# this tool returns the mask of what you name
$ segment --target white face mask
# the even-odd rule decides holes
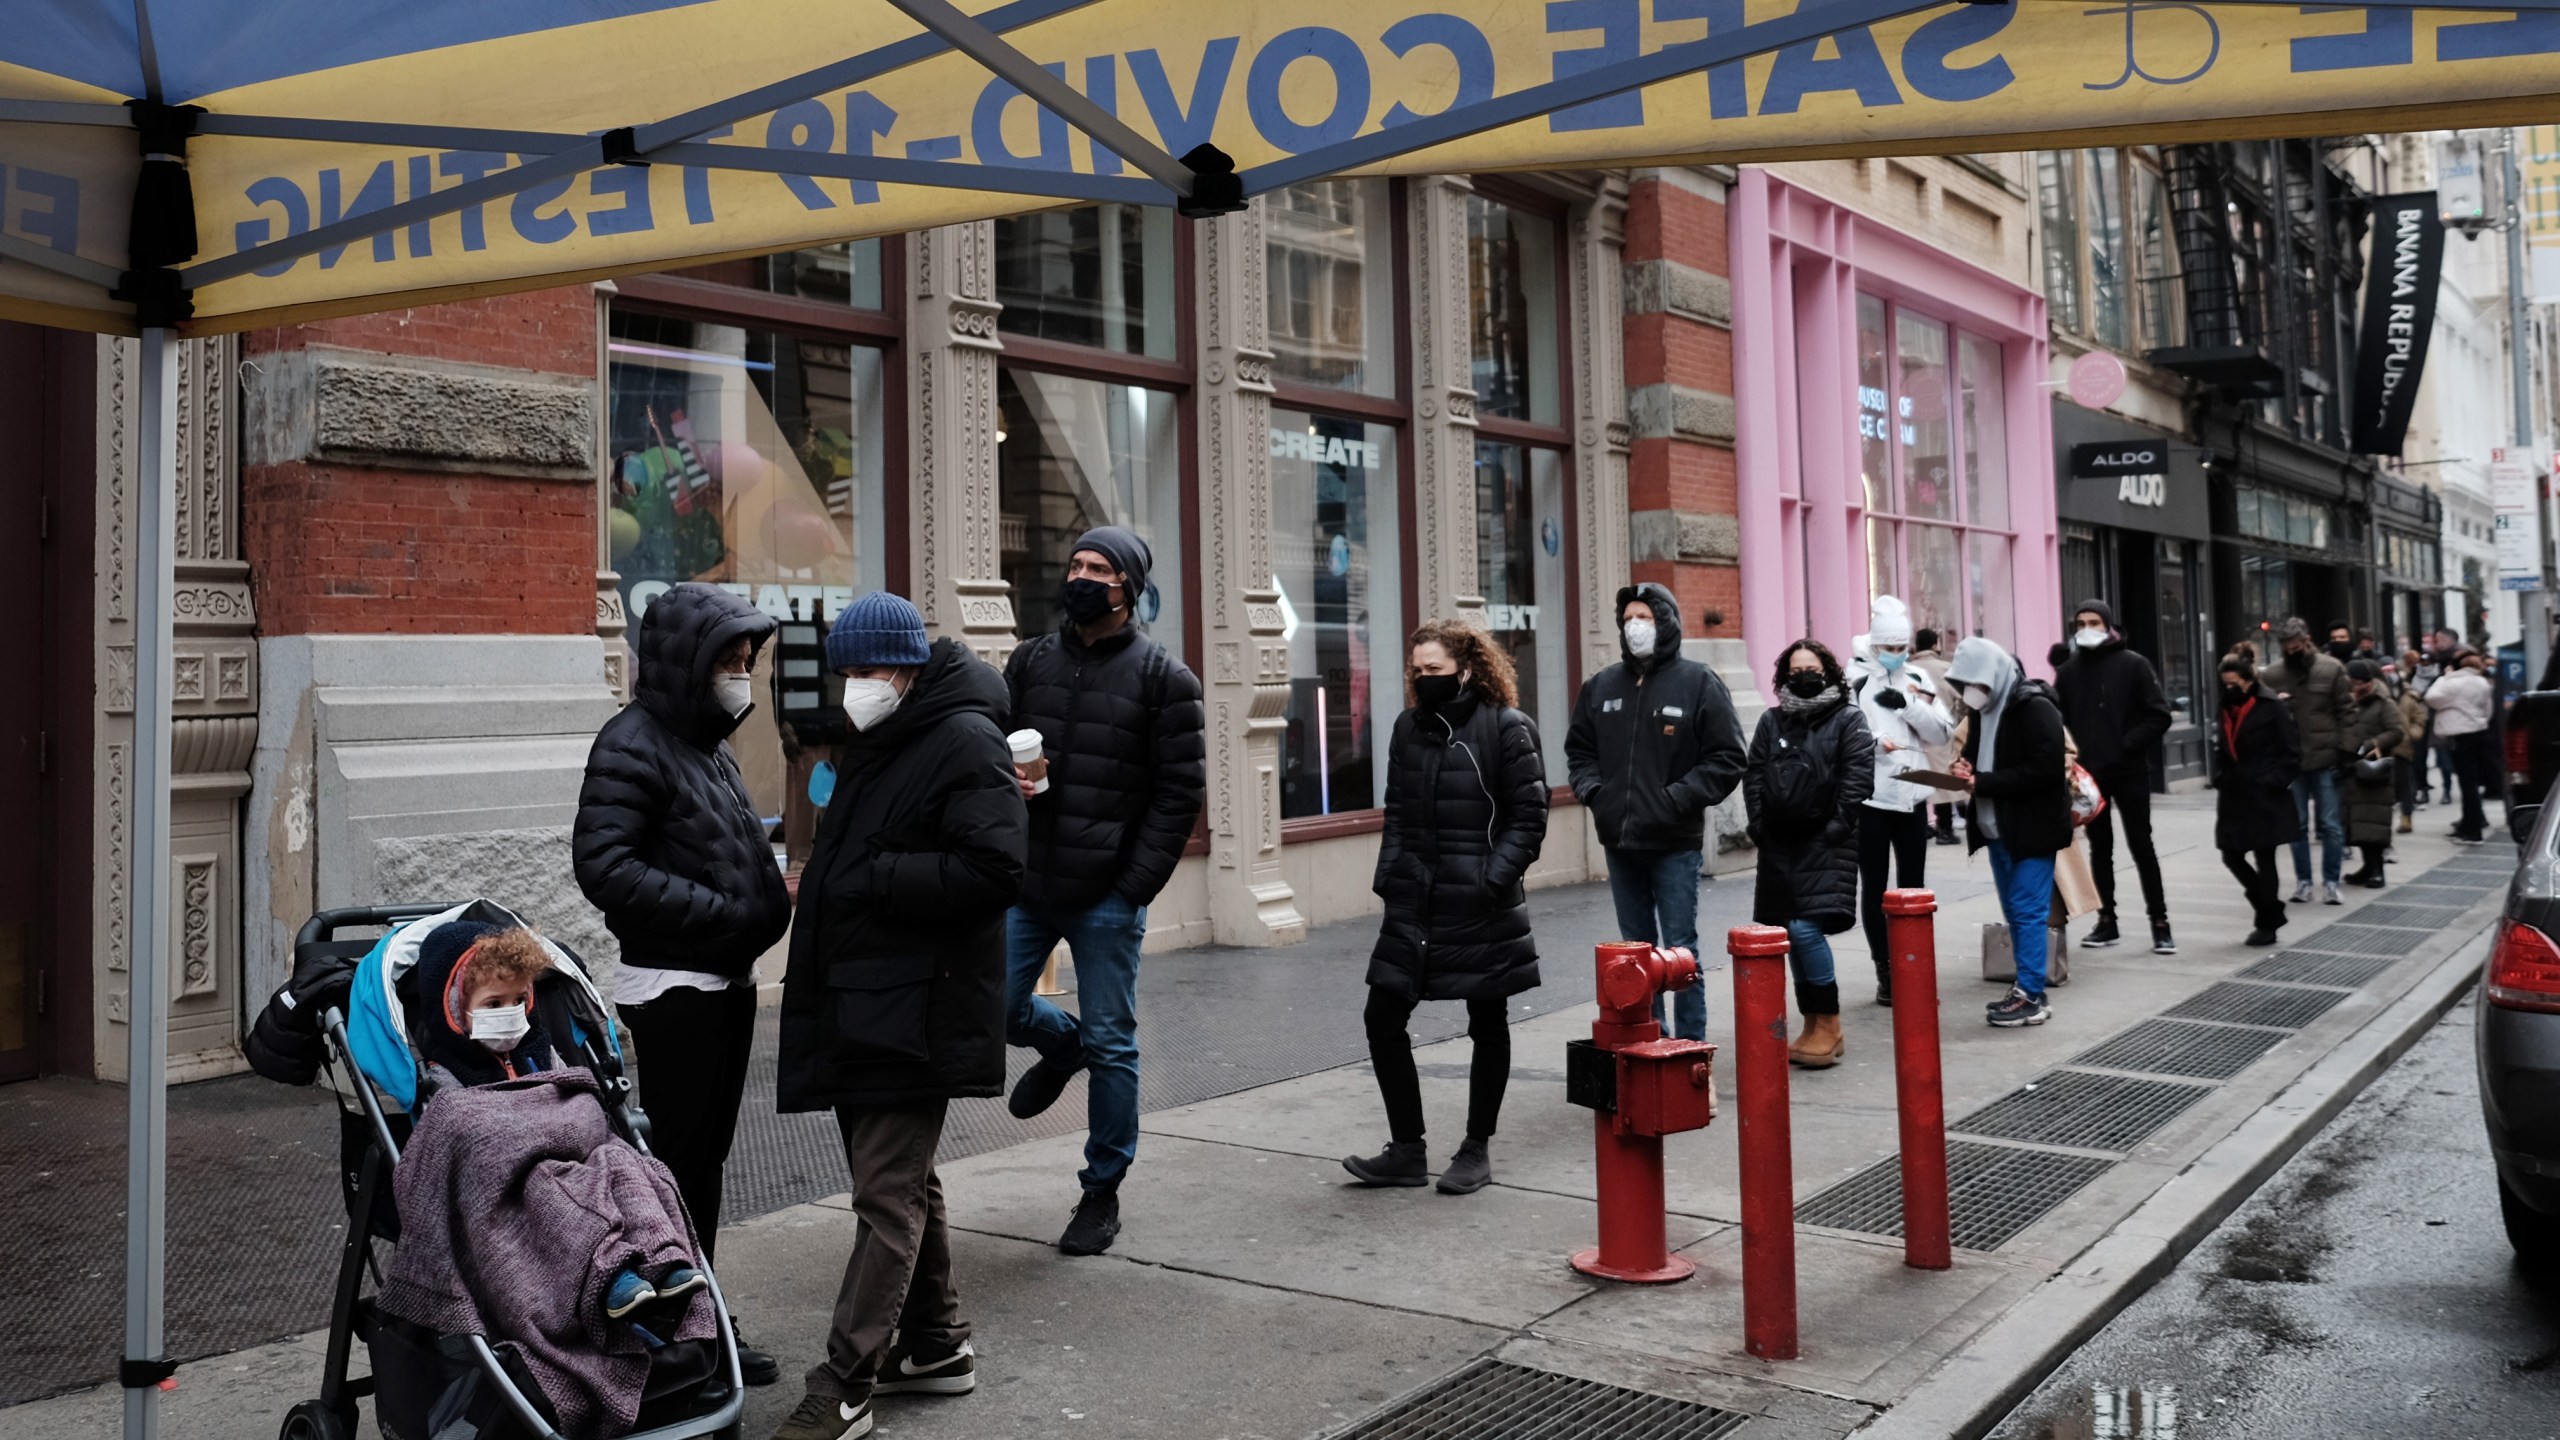
[[[741,716],[753,705],[753,679],[751,674],[720,673],[713,677],[711,689],[715,700],[726,714],[734,718]]]
[[[1653,621],[1640,619],[1625,622],[1623,630],[1626,645],[1631,653],[1639,657],[1650,657],[1653,653],[1657,638],[1657,627]]]
[[[902,701],[903,695],[894,682],[880,679],[847,679],[842,704],[849,721],[857,731],[868,731],[893,713]]]
[[[1965,685],[1962,690],[1963,698],[1969,707],[1978,711],[1987,709],[1991,702],[1992,696],[1987,687],[1979,685]]]
[[[470,1012],[471,1038],[485,1048],[498,1053],[508,1053],[519,1044],[529,1032],[532,1023],[524,1006],[501,1006]]]
[[[2074,643],[2083,648],[2094,648],[2105,643],[2109,637],[2109,632],[2104,626],[2079,629],[2074,636]]]

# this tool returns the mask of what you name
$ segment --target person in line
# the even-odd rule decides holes
[[[1941,638],[1938,630],[1922,626],[1915,631],[1910,664],[1926,676],[1954,725],[1961,725],[1966,713],[1946,678],[1949,663],[1940,650]],[[1954,829],[1955,810],[1962,796],[1959,791],[1941,789],[1930,792],[1934,844],[1950,847],[1961,842]],[[1944,774],[1953,763],[1957,753],[1951,733],[1950,741],[1923,752],[1927,769]]]
[[[1889,594],[1873,600],[1868,640],[1872,669],[1855,686],[1855,699],[1873,742],[1874,787],[1859,811],[1858,857],[1861,882],[1861,919],[1877,980],[1877,1004],[1892,1003],[1890,952],[1882,897],[1889,879],[1902,888],[1925,886],[1925,863],[1931,837],[1928,787],[1898,778],[1905,771],[1927,768],[1929,753],[1944,748],[1953,738],[1954,726],[1930,677],[1909,661],[1914,638],[1906,606]]]
[[[2386,672],[2385,679],[2403,724],[2405,742],[2395,760],[2399,814],[2397,833],[2408,834],[2414,831],[2414,811],[2426,804],[2424,774],[2431,715],[2412,678],[2419,663],[2418,651],[2404,651],[2396,673]]]
[[[1740,780],[1744,759],[1743,737],[1728,689],[1712,669],[1681,656],[1682,622],[1676,599],[1665,586],[1645,582],[1618,591],[1622,660],[1592,675],[1580,691],[1564,745],[1569,783],[1578,801],[1589,810],[1604,849],[1620,939],[1695,949],[1697,907],[1708,812],[1724,801]],[[1703,1040],[1707,1013],[1703,987],[1694,986],[1672,995],[1666,1035]]]
[[[2349,757],[2342,739],[2354,705],[2343,662],[2317,649],[2305,621],[2291,616],[2278,629],[2283,661],[2263,677],[2292,712],[2300,744],[2300,772],[2294,783],[2295,802],[2309,812],[2305,831],[2316,829],[2321,841],[2320,898],[2326,904],[2342,904],[2341,882],[2344,870],[2345,832],[2340,801],[2339,773]],[[2308,832],[2291,845],[2296,886],[2291,903],[2309,903],[2315,894]]]
[[[1407,709],[1395,720],[1390,739],[1384,824],[1372,888],[1385,907],[1367,974],[1369,992],[1364,1019],[1373,1066],[1387,1113],[1390,1140],[1380,1154],[1345,1158],[1343,1165],[1362,1185],[1419,1187],[1429,1181],[1425,1119],[1408,1026],[1415,1007],[1428,1000],[1464,1001],[1473,1048],[1465,1135],[1437,1185],[1442,1194],[1469,1194],[1491,1182],[1490,1148],[1511,1069],[1507,999],[1541,983],[1523,879],[1542,849],[1548,818],[1548,791],[1538,729],[1518,705],[1513,660],[1484,630],[1465,621],[1440,619],[1420,626],[1408,640]]]
[[[1861,815],[1875,782],[1875,747],[1860,706],[1850,703],[1842,666],[1827,646],[1807,637],[1781,652],[1771,681],[1779,703],[1760,715],[1743,780],[1751,837],[1758,848],[1753,921],[1786,929],[1802,1030],[1789,1048],[1790,1061],[1805,1068],[1830,1068],[1845,1055],[1834,960],[1828,937],[1856,925]]]
[[[2458,668],[2458,657],[2463,647],[2459,636],[2449,628],[2438,628],[2431,637],[2432,647],[2415,678],[2422,699],[2438,679]],[[2428,742],[2428,754],[2433,758],[2438,784],[2422,786],[2422,790],[2435,790],[2439,802],[2449,806],[2455,803],[2457,795],[2457,768],[2451,739],[2434,731],[2431,707],[2431,731]],[[2420,778],[2423,783],[2429,779],[2422,765]]]
[[[2064,720],[2048,686],[2027,678],[2020,663],[1994,641],[1976,636],[1961,641],[1948,676],[1972,713],[1962,756],[1951,772],[1965,782],[1973,798],[1967,814],[1967,838],[1972,849],[1986,849],[2015,955],[2015,980],[2009,994],[1987,1006],[1986,1022],[2000,1028],[2041,1025],[2049,1018],[2047,928],[2053,900],[2055,856],[2074,841]]]
[[[1048,788],[1019,775],[1030,818],[1026,880],[1008,920],[1007,1039],[1040,1055],[1016,1083],[1007,1106],[1017,1118],[1037,1117],[1053,1104],[1076,1072],[1088,1069],[1088,1135],[1078,1203],[1057,1247],[1071,1256],[1102,1254],[1120,1231],[1118,1189],[1135,1156],[1138,1138],[1137,985],[1148,907],[1175,871],[1205,801],[1203,689],[1194,673],[1145,632],[1135,613],[1148,588],[1153,555],[1143,538],[1123,527],[1106,525],[1089,530],[1075,542],[1060,593],[1061,627],[1016,648],[1005,669],[1012,728],[1040,731]],[[1079,1010],[1072,1015],[1034,992],[1049,955],[1063,937],[1074,957]]]
[[[2274,945],[2289,916],[2278,889],[2276,850],[2300,837],[2304,825],[2293,787],[2299,770],[2300,751],[2293,711],[2263,682],[2252,659],[2235,652],[2221,660],[2218,673],[2223,697],[2218,726],[2213,782],[2217,792],[2215,841],[2227,868],[2239,881],[2253,912],[2254,925],[2244,942],[2256,948]]]
[[[2345,621],[2333,621],[2326,631],[2326,641],[2322,648],[2329,655],[2344,665],[2358,657],[2359,651],[2354,628]]]
[[[945,1202],[934,1160],[951,1100],[1002,1094],[1005,1075],[1005,909],[1019,896],[1029,827],[1002,722],[1013,704],[1001,675],[951,637],[929,643],[919,611],[901,596],[875,591],[842,610],[825,641],[826,664],[846,678],[843,706],[853,732],[835,751],[837,779],[801,879],[782,1003],[777,1102],[781,1112],[833,1111],[852,1181],[855,1236],[819,1362],[806,1373],[804,1399],[774,1433],[774,1440],[848,1440],[870,1429],[875,1395],[965,1395],[977,1386],[974,1345],[955,1290]]]
[[[2382,888],[2385,883],[2385,855],[2391,843],[2392,814],[2397,795],[2398,759],[2405,746],[2404,723],[2398,707],[2384,685],[2380,668],[2370,659],[2356,659],[2347,666],[2356,707],[2350,719],[2345,742],[2351,758],[2348,765],[2348,839],[2361,852],[2362,864],[2344,883],[2369,888]],[[2369,780],[2363,772],[2366,762],[2382,761],[2383,776]]]
[[[2059,670],[2055,688],[2066,726],[2077,747],[2078,760],[2096,782],[2106,804],[2086,826],[2090,864],[2099,902],[2099,921],[2079,942],[2087,950],[2120,944],[2114,866],[2114,829],[2121,822],[2143,892],[2154,954],[2176,954],[2161,870],[2151,828],[2151,768],[2173,717],[2150,660],[2127,646],[2110,606],[2094,597],[2079,604],[2073,618],[2072,655]]]
[[[2495,762],[2489,731],[2494,705],[2494,687],[2487,673],[2487,659],[2479,651],[2465,647],[2457,653],[2454,665],[2429,688],[2425,700],[2433,714],[2436,738],[2452,750],[2460,792],[2461,816],[2449,832],[2459,843],[2476,844],[2486,839],[2487,823],[2482,804],[2483,790],[2495,783],[2492,768]]]
[[[676,1178],[705,1262],[713,1260],[721,1214],[724,1172],[745,1087],[757,1008],[753,966],[789,929],[791,904],[767,832],[726,741],[754,708],[753,657],[778,626],[749,602],[715,586],[687,581],[660,594],[641,619],[632,702],[601,727],[588,760],[573,831],[573,869],[581,890],[621,944],[610,995],[641,1059],[637,1096],[652,1122],[652,1150]],[[780,1370],[770,1356],[740,1341],[741,1372],[749,1385],[773,1384]]]

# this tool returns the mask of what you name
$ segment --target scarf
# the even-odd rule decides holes
[[[1809,726],[1818,720],[1831,709],[1843,703],[1846,697],[1842,689],[1833,686],[1810,698],[1799,696],[1790,691],[1782,692],[1780,707],[1782,713]]]
[[[2254,690],[2239,705],[2225,708],[2222,718],[2226,752],[2235,762],[2239,759],[2238,738],[2245,720],[2256,703]]]

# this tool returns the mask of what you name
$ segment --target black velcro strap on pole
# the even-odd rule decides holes
[[[176,1362],[163,1358],[140,1360],[126,1358],[119,1363],[118,1376],[120,1388],[131,1390],[155,1388],[174,1377],[179,1367]]]

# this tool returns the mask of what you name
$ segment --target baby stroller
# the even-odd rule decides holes
[[[281,1440],[353,1440],[359,1399],[370,1394],[385,1440],[560,1440],[522,1363],[484,1334],[440,1335],[382,1312],[371,1297],[383,1277],[375,1245],[399,1240],[391,1183],[425,1079],[408,1039],[398,981],[416,962],[421,941],[437,926],[460,919],[510,927],[524,923],[501,905],[481,900],[329,910],[310,917],[296,936],[294,974],[255,1021],[247,1048],[253,1067],[274,1080],[308,1085],[325,1070],[340,1101],[341,1177],[349,1224],[336,1282],[320,1396],[293,1406],[281,1426]],[[715,1339],[653,1368],[652,1386],[630,1440],[735,1440],[743,1407],[739,1357],[724,1298],[704,1261],[717,1328]],[[646,1153],[646,1131],[606,1008],[577,956],[545,937],[553,968],[536,987],[534,1005],[564,1064],[583,1065],[595,1075],[616,1133]],[[351,1350],[359,1338],[368,1346],[371,1375],[349,1376]],[[662,1394],[656,1375],[672,1377]]]

